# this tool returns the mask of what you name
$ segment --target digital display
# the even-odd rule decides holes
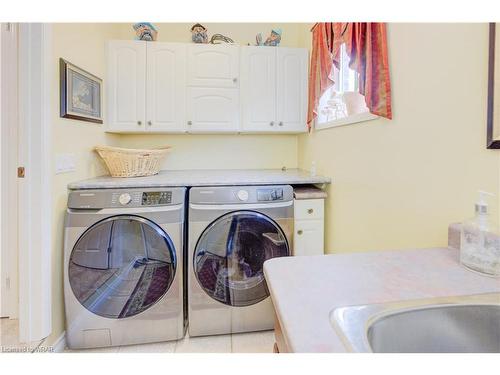
[[[161,205],[170,204],[172,200],[172,192],[170,191],[164,191],[160,192],[143,192],[142,197],[142,206],[157,205]]]
[[[257,197],[258,201],[268,201],[283,200],[283,189],[260,189],[258,190],[257,191]]]

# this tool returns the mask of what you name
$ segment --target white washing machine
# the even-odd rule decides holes
[[[64,258],[64,286],[66,321],[66,340],[69,348],[90,348],[155,342],[180,339],[184,336],[185,328],[183,285],[183,252],[184,234],[185,188],[160,188],[156,189],[111,189],[70,191],[65,225]]]
[[[189,334],[195,336],[255,331],[272,329],[274,324],[274,309],[264,277],[263,264],[267,259],[290,255],[293,229],[293,188],[287,184],[282,186],[206,187],[191,188],[189,193],[188,300]]]

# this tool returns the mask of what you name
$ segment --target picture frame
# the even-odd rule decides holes
[[[487,114],[487,149],[500,149],[500,37],[496,37],[496,30],[500,28],[500,24],[490,23],[489,26],[489,48],[488,71],[488,91]]]
[[[60,57],[60,117],[102,124],[103,123],[102,110],[102,79],[78,67],[64,59]]]

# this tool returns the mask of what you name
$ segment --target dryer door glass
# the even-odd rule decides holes
[[[111,318],[123,318],[132,316],[144,311],[160,300],[172,284],[176,268],[176,261],[174,245],[168,235],[156,224],[146,219],[137,216],[119,215],[100,221],[88,229],[79,239],[72,251],[69,263],[68,276],[73,293],[80,303],[89,311],[100,316]]]
[[[269,296],[268,288],[264,279],[263,264],[267,259],[289,255],[289,248],[285,235],[279,226],[270,218],[260,213],[249,211],[237,211],[222,216],[205,229],[200,238],[195,249],[194,258],[194,270],[199,283],[206,293],[216,300],[231,306],[248,306],[259,302]]]

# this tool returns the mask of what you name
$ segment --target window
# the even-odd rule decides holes
[[[330,75],[335,84],[323,94],[319,101],[318,110],[318,115],[316,121],[316,129],[321,129],[350,124],[375,119],[378,117],[371,114],[366,106],[364,98],[358,91],[358,73],[349,68],[349,57],[347,54],[345,44],[342,44],[340,54],[340,69],[337,69],[334,64]]]

